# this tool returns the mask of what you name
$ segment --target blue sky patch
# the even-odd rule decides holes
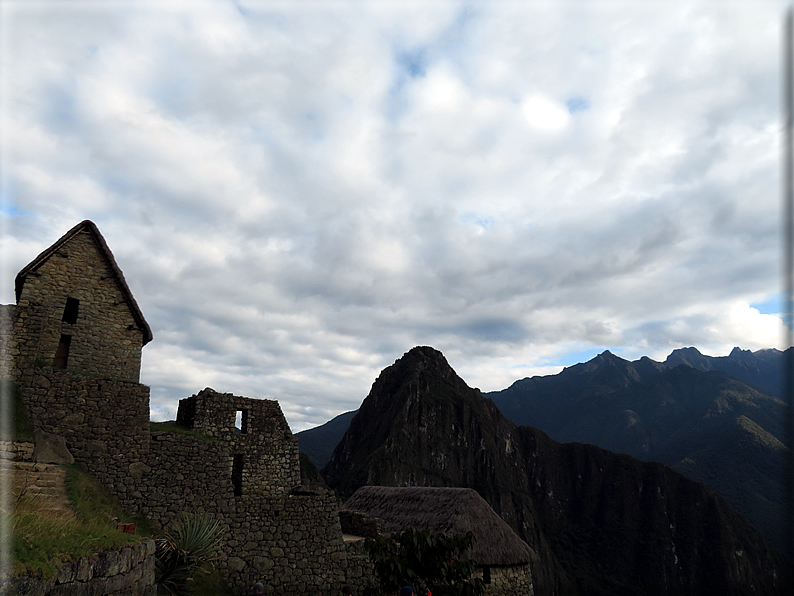
[[[589,109],[590,105],[588,101],[584,98],[580,96],[577,96],[570,98],[566,101],[566,105],[568,109],[569,113],[573,114],[579,112]]]
[[[491,228],[494,224],[494,219],[490,217],[484,216],[479,215],[471,212],[467,212],[460,215],[460,220],[464,223],[470,224],[474,224],[485,230]]]
[[[0,213],[4,215],[9,216],[22,215],[18,208],[12,203],[3,201],[5,202],[0,202]]]
[[[566,354],[548,362],[549,365],[562,366],[568,367],[591,360],[598,355],[610,348],[604,347],[595,347],[575,352],[570,352]],[[614,349],[609,350],[615,353]]]
[[[750,308],[754,308],[762,314],[769,314],[776,315],[782,313],[783,310],[781,302],[782,297],[780,294],[776,294],[769,297],[765,301],[750,304]]]
[[[406,72],[411,78],[425,77],[427,65],[426,51],[422,49],[417,50],[403,52],[397,55],[397,62],[400,66],[402,70]]]

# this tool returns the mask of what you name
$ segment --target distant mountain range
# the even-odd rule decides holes
[[[465,384],[436,349],[414,348],[381,373],[322,471],[325,481],[345,498],[361,485],[408,486],[458,486],[474,488],[538,555],[533,567],[536,594],[787,594],[792,582],[790,563],[751,525],[705,485],[690,480],[659,463],[645,462],[591,445],[557,442],[536,428],[515,425],[500,412],[494,402]],[[655,362],[657,383],[649,386],[635,404],[638,422],[648,415],[640,405],[667,396],[653,411],[683,411],[696,420],[704,407],[688,405],[701,391],[676,392],[692,383],[722,396],[704,410],[719,420],[723,410],[734,407],[733,391],[761,403],[774,399],[757,392],[748,394],[740,383],[720,373],[702,373],[687,367],[672,369]],[[602,391],[593,391],[596,407],[585,401],[586,413],[568,412],[574,418],[593,416],[603,425],[600,409],[627,386],[640,382],[645,373],[607,352],[572,373],[556,375],[600,379]],[[626,444],[654,446],[670,442],[651,433],[639,432]]]
[[[783,353],[777,350],[745,351],[736,348],[726,357],[705,357],[695,347],[673,351],[663,364],[644,358],[631,363],[606,351],[586,363],[573,366],[556,375],[521,379],[505,390],[485,394],[516,424],[536,426],[558,441],[588,443],[648,461],[659,461],[676,469],[691,479],[704,482],[721,495],[779,548],[783,548],[783,473],[786,450],[783,444],[784,403],[773,395],[781,395]]]
[[[559,374],[521,379],[503,391],[485,393],[512,422],[541,429],[557,441],[587,443],[649,461],[658,461],[670,466],[691,479],[706,483],[760,530],[777,548],[783,548],[783,465],[787,452],[783,444],[781,389],[784,353],[773,349],[754,352],[735,348],[728,357],[705,356],[693,347],[673,351],[663,364],[645,357],[631,363],[607,351],[585,363],[566,368]],[[317,428],[297,433],[301,448],[320,467],[325,465],[357,412],[348,412]]]
[[[325,424],[308,430],[299,432],[295,434],[299,441],[300,451],[305,453],[318,468],[324,467],[329,460],[334,449],[344,435],[358,410],[340,414]]]

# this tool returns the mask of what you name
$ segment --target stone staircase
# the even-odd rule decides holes
[[[64,515],[74,517],[74,512],[70,507],[65,484],[66,473],[58,464],[35,462],[33,443],[19,443],[0,440],[0,483],[9,488],[10,505],[23,498],[30,499],[35,506],[46,511],[59,511]]]

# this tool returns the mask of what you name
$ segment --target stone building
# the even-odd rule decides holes
[[[531,569],[534,553],[475,490],[463,488],[362,486],[341,507],[340,516],[343,532],[347,535],[373,537],[380,533],[395,533],[406,527],[432,532],[442,531],[450,535],[472,532],[476,540],[466,555],[474,561],[485,584],[486,596],[533,595],[534,591]]]
[[[148,516],[156,526],[165,527],[182,511],[207,512],[220,521],[224,534],[219,567],[236,594],[247,594],[254,581],[264,581],[268,591],[289,595],[335,592],[347,581],[347,562],[335,497],[329,492],[301,488],[298,448],[278,403],[204,390],[180,402],[179,418],[182,425],[195,431],[195,437],[149,429],[149,388],[139,383],[142,349],[153,336],[105,240],[93,222],[83,221],[69,231],[19,272],[16,279],[17,304],[0,307],[0,374],[17,382],[33,428],[63,439],[73,458],[92,472],[127,509]],[[239,433],[234,426],[238,415],[242,424]]]
[[[292,434],[278,403],[272,400],[259,400],[218,393],[208,388],[195,395],[180,401],[177,416],[177,425],[212,438],[222,440],[228,445],[233,459],[231,480],[235,497],[257,491],[261,494],[280,495],[301,484],[298,442]],[[240,427],[235,426],[239,419]]]
[[[95,224],[87,220],[75,226],[21,270],[15,279],[16,306],[14,331],[16,342],[16,364],[28,371],[34,363],[47,364],[60,369],[77,371],[81,374],[135,382],[139,382],[142,347],[152,340],[152,334],[110,250]]]

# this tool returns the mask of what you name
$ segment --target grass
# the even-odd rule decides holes
[[[67,562],[90,556],[97,552],[117,549],[140,542],[143,536],[151,536],[151,526],[145,518],[130,516],[124,512],[123,508],[99,486],[98,482],[78,466],[65,466],[67,474],[67,491],[72,503],[72,509],[53,510],[47,507],[44,500],[29,494],[23,489],[13,496],[11,508],[12,550],[12,575],[17,576],[28,576],[46,579],[54,577],[60,567]],[[136,536],[117,531],[114,518],[139,524]]]
[[[136,523],[136,534],[147,537],[153,537],[156,531],[146,516],[128,514],[116,498],[107,493],[98,480],[78,465],[74,465],[63,466],[67,475],[66,480],[67,494],[74,510],[79,518],[90,524],[96,524],[98,528],[106,525],[117,532],[115,518],[124,523]]]
[[[20,490],[13,493],[11,508],[12,550],[12,575],[48,579],[53,577],[63,564],[102,551],[115,550],[138,543],[145,537],[155,537],[157,532],[146,517],[127,513],[115,497],[109,495],[95,478],[78,465],[62,466],[66,472],[66,490],[71,506],[68,510],[52,510],[46,507],[44,501]],[[233,592],[216,569],[208,566],[191,581],[194,596],[233,596]],[[136,523],[136,535],[131,535],[118,531],[116,519],[123,523]]]

